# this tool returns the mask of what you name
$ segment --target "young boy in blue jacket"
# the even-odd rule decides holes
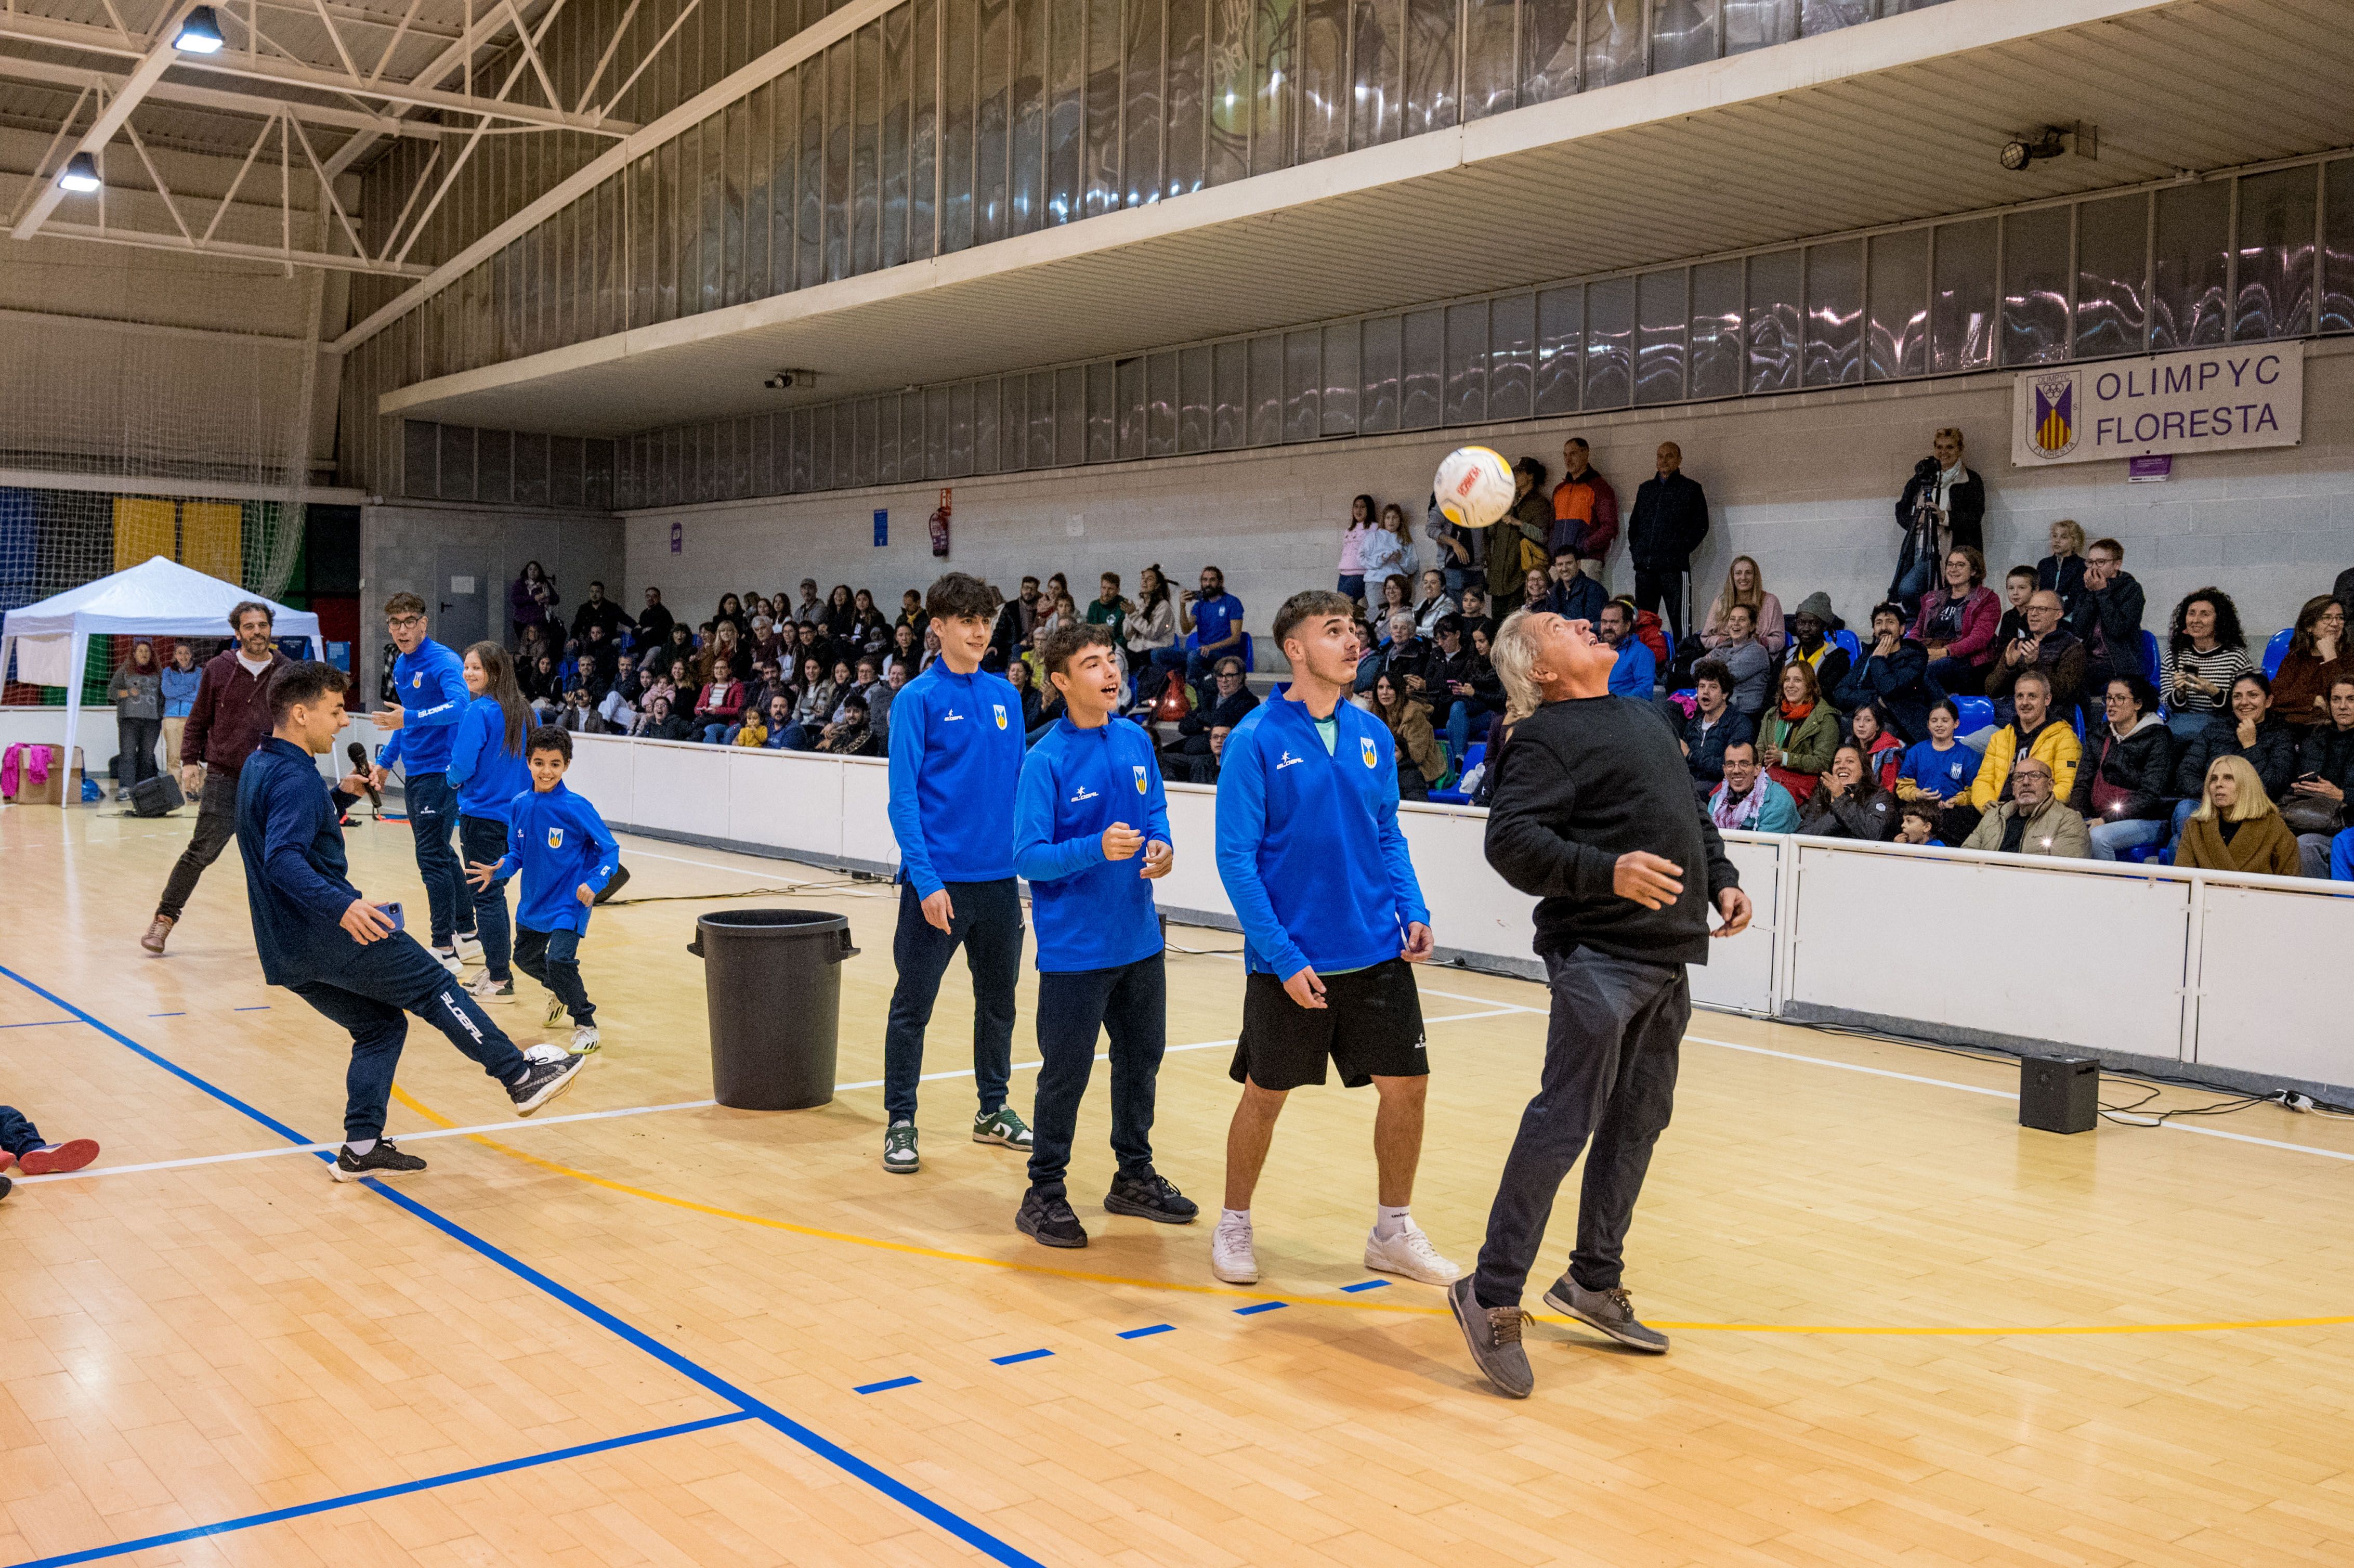
[[[979,1101],[972,1140],[1029,1151],[1032,1132],[1006,1102],[1023,926],[1013,852],[1014,800],[1025,753],[1020,694],[1003,678],[982,670],[996,608],[988,586],[964,573],[949,573],[928,589],[926,607],[940,641],[940,657],[893,699],[888,813],[900,854],[900,906],[893,949],[897,976],[885,1040],[885,1171],[908,1174],[919,1169],[915,1118],[925,1038],[941,978],[959,947],[963,946],[974,991],[973,1058]]]
[[[446,773],[457,728],[471,701],[459,654],[429,636],[425,602],[412,592],[392,594],[386,604],[388,631],[399,653],[393,671],[398,704],[370,715],[378,729],[394,732],[373,770],[373,782],[380,791],[396,762],[404,768],[404,799],[419,868],[427,895],[434,954],[452,974],[461,973],[461,942],[472,947],[479,941],[472,895],[450,838],[458,825],[458,801]]]
[[[509,806],[509,849],[496,863],[471,864],[468,873],[475,886],[483,890],[520,870],[525,889],[517,912],[514,962],[550,992],[547,1022],[553,1026],[567,1011],[575,1025],[568,1051],[577,1057],[596,1051],[600,1044],[594,1012],[580,978],[577,954],[598,892],[612,878],[620,848],[593,806],[562,784],[572,756],[571,735],[556,725],[533,728],[525,745],[532,788],[514,798]]]
[[[1113,1146],[1119,1170],[1104,1201],[1107,1211],[1171,1224],[1192,1223],[1198,1207],[1153,1170],[1150,1139],[1158,1071],[1166,1044],[1163,942],[1149,882],[1167,874],[1174,862],[1164,790],[1151,739],[1139,726],[1117,715],[1122,676],[1108,625],[1082,623],[1057,628],[1039,649],[1048,683],[1063,695],[1066,711],[1028,751],[1016,800],[1015,868],[1031,885],[1038,974],[1037,1033],[1040,1054],[1028,1191],[1016,1215],[1016,1228],[1049,1247],[1084,1247],[1088,1235],[1066,1199],[1066,1180],[1079,1105],[1089,1081],[1098,1033],[1108,1033]]]
[[[327,664],[306,661],[280,669],[268,693],[274,730],[241,768],[238,784],[236,839],[243,862],[257,950],[267,983],[285,987],[352,1035],[344,1142],[330,1170],[339,1182],[425,1171],[426,1161],[402,1152],[382,1132],[409,1012],[425,1019],[504,1086],[518,1115],[529,1116],[566,1089],[584,1062],[525,1055],[417,941],[395,923],[391,906],[365,899],[351,884],[339,820],[362,783],[354,773],[332,794],[314,760],[331,750],[345,719],[343,696],[348,677]]]
[[[445,778],[457,792],[460,849],[467,863],[497,863],[507,853],[511,801],[532,787],[523,748],[533,724],[531,712],[516,683],[512,659],[499,643],[487,641],[472,645],[463,656],[463,678],[472,698],[458,725]],[[511,1002],[514,993],[512,971],[513,938],[504,883],[494,880],[473,895],[476,927],[482,944],[484,970],[467,989],[480,1002]]]
[[[1295,594],[1277,614],[1273,634],[1291,665],[1290,687],[1246,715],[1225,739],[1215,807],[1218,872],[1244,931],[1247,976],[1243,1029],[1230,1074],[1244,1088],[1229,1133],[1224,1213],[1213,1239],[1213,1272],[1224,1282],[1246,1285],[1257,1279],[1249,1203],[1288,1090],[1325,1081],[1328,1059],[1349,1088],[1373,1083],[1380,1097],[1373,1133],[1380,1186],[1375,1224],[1364,1248],[1366,1267],[1447,1285],[1460,1270],[1436,1252],[1408,1213],[1421,1140],[1427,1068],[1417,987],[1409,967],[1433,953],[1429,917],[1397,819],[1399,796],[1391,733],[1382,721],[1345,701],[1359,657],[1352,601],[1330,590]]]

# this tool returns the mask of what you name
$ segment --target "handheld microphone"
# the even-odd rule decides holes
[[[372,770],[366,751],[359,742],[355,740],[347,744],[346,754],[355,771],[364,780],[364,787],[376,813],[381,816],[383,802],[381,792],[372,782]]]

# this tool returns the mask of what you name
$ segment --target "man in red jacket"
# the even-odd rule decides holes
[[[1554,524],[1548,552],[1554,557],[1572,552],[1582,561],[1584,574],[1597,583],[1602,582],[1606,558],[1617,535],[1620,522],[1615,492],[1607,481],[1590,466],[1588,445],[1582,438],[1571,437],[1564,444],[1564,478],[1553,489]]]
[[[272,724],[267,693],[271,677],[289,662],[273,648],[273,613],[265,603],[249,600],[236,605],[228,620],[238,642],[205,664],[194,705],[181,734],[181,782],[185,794],[202,792],[193,837],[173,869],[141,947],[160,956],[201,875],[234,837],[239,776],[247,759],[270,734]]]

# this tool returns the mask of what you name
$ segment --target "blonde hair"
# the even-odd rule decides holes
[[[2225,821],[2241,823],[2272,814],[2275,809],[2253,766],[2243,756],[2232,755],[2215,758],[2207,770],[2210,784],[2219,770],[2227,772],[2236,780],[2235,800]],[[2192,814],[2192,821],[2214,821],[2217,815],[2211,787],[2202,787],[2199,806]]]
[[[1933,441],[1950,438],[1956,444],[1957,449],[1966,450],[1966,442],[1962,431],[1957,427],[1943,427],[1933,432]]]
[[[2062,538],[2067,542],[2070,553],[2081,556],[2085,553],[2086,546],[2084,532],[2081,525],[2073,519],[2059,519],[2049,524],[2052,531],[2059,533]]]
[[[1506,723],[1516,724],[1529,717],[1542,703],[1542,693],[1532,674],[1537,651],[1532,621],[1534,613],[1524,609],[1515,610],[1500,624],[1490,644],[1490,660],[1507,696]]]
[[[1720,600],[1721,608],[1727,610],[1736,605],[1746,605],[1754,610],[1762,609],[1764,591],[1762,569],[1753,556],[1743,555],[1734,557],[1729,567]],[[1750,595],[1744,596],[1737,587],[1737,569],[1744,562],[1751,569],[1755,585]]]

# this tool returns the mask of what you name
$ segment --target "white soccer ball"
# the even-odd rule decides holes
[[[1493,524],[1506,514],[1514,500],[1515,481],[1508,464],[1499,453],[1483,446],[1469,446],[1453,450],[1439,465],[1433,483],[1437,506],[1449,522],[1461,528],[1479,529]]]

